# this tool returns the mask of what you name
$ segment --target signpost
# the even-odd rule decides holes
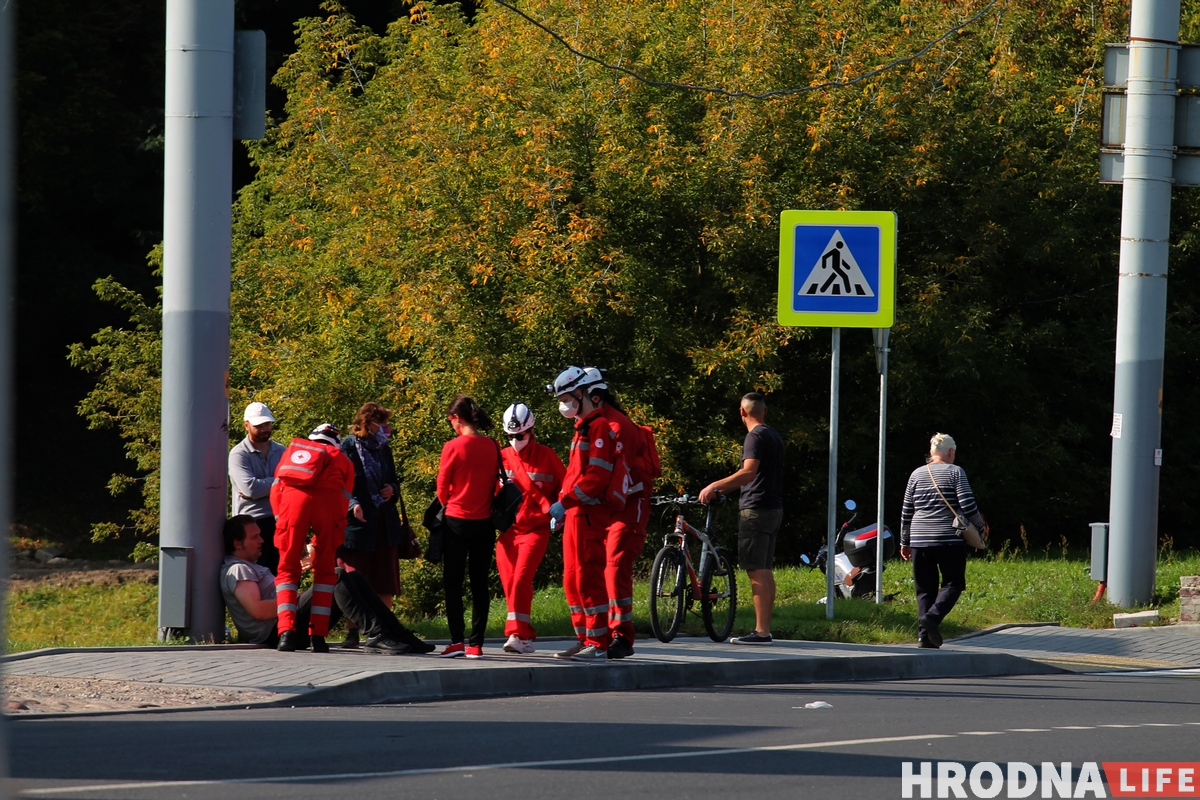
[[[836,531],[838,418],[840,373],[841,331],[842,327],[888,329],[895,323],[896,215],[892,212],[862,211],[809,211],[787,210],[781,213],[779,260],[778,322],[785,326],[832,327],[830,428],[829,501],[827,535],[826,618],[834,617],[834,591],[833,562]],[[884,417],[881,409],[881,453],[879,494],[882,498]],[[882,543],[882,526],[877,538]],[[883,517],[880,499],[879,520]],[[877,590],[877,602],[883,593]]]

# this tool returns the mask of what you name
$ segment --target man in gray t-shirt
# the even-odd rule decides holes
[[[251,402],[244,411],[244,426],[248,436],[231,449],[228,456],[228,474],[232,489],[232,516],[249,515],[259,527],[263,540],[263,553],[260,564],[271,570],[278,569],[279,553],[274,541],[275,519],[269,496],[276,469],[285,450],[284,446],[272,440],[274,418],[269,408],[262,402]]]
[[[276,586],[274,573],[256,562],[262,551],[262,538],[257,525],[247,514],[227,519],[223,533],[226,555],[219,577],[222,596],[237,629],[240,642],[269,646],[278,645]],[[362,573],[340,568],[333,592],[335,602],[330,615],[330,625],[335,625],[344,613],[366,635],[365,650],[385,654],[428,653],[436,648],[409,631],[383,603]],[[299,597],[296,610],[296,649],[305,649],[311,644],[315,652],[329,652],[322,638],[308,636],[313,592],[310,588]]]

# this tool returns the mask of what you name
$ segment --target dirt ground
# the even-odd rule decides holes
[[[273,693],[253,690],[213,689],[198,687],[182,687],[151,683],[86,679],[70,679],[12,675],[4,677],[4,711],[9,714],[35,714],[40,713],[146,709],[171,707],[180,708],[226,704],[252,703],[270,700],[277,696]]]
[[[11,714],[121,710],[251,703],[269,700],[276,696],[270,692],[173,686],[154,683],[53,678],[11,675],[3,677],[4,712]],[[158,578],[157,563],[136,564],[125,561],[102,561],[70,560],[63,564],[47,565],[28,558],[16,558],[10,565],[8,591],[13,592],[45,586],[115,585],[133,582],[156,585]]]
[[[43,564],[32,559],[20,558],[13,560],[9,574],[8,590],[12,592],[30,589],[45,585],[71,587],[85,585],[112,585],[132,582],[156,585],[158,578],[158,565],[154,563],[132,563],[128,561],[99,561],[71,560],[64,564],[54,565]]]

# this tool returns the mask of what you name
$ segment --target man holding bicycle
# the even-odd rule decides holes
[[[741,468],[733,474],[710,484],[701,491],[699,497],[701,502],[710,503],[720,494],[740,488],[738,544],[738,560],[750,579],[756,622],[755,630],[746,635],[731,639],[731,643],[743,645],[772,645],[770,628],[775,592],[773,561],[777,534],[782,520],[782,477],[784,446],[782,437],[765,423],[767,408],[764,396],[756,391],[742,396],[739,412],[747,431],[743,447]]]

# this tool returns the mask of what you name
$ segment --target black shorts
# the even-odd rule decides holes
[[[766,509],[744,508],[739,511],[738,538],[738,552],[739,566],[746,570],[772,569],[777,533],[781,525],[782,517],[782,509]]]

